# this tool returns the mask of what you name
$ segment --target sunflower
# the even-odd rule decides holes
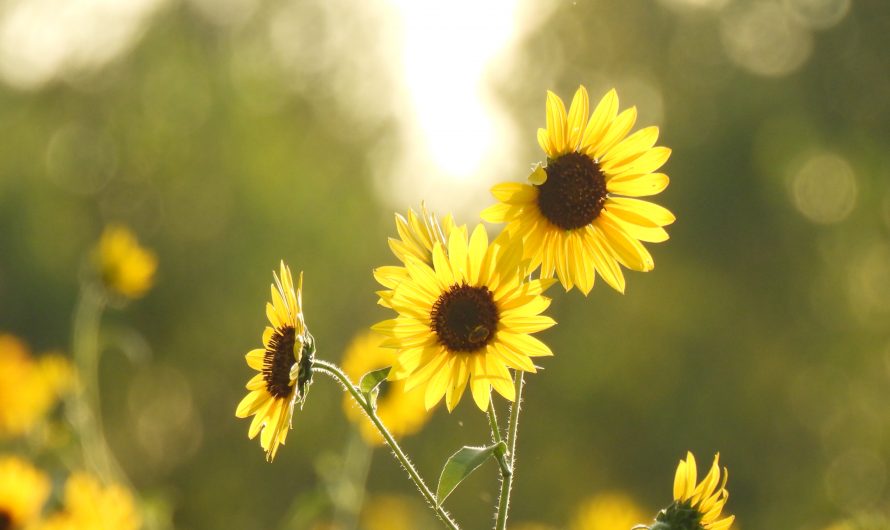
[[[385,383],[377,400],[377,414],[395,438],[399,438],[415,433],[420,430],[429,418],[430,414],[424,405],[424,395],[421,388],[416,388],[409,392],[404,391],[405,381],[393,381]],[[379,346],[384,337],[376,333],[369,331],[355,338],[347,349],[343,359],[342,368],[351,379],[358,380],[367,372],[393,365],[397,356],[393,349]],[[344,408],[349,418],[358,424],[363,437],[369,444],[382,445],[384,441],[379,432],[364,417],[351,398],[347,394],[344,398]]]
[[[424,386],[424,405],[429,409],[444,397],[449,411],[456,407],[468,383],[478,408],[487,411],[492,387],[508,400],[515,400],[515,391],[509,368],[531,372],[537,371],[530,357],[553,355],[548,346],[530,334],[549,328],[556,323],[549,317],[540,315],[549,305],[550,300],[541,295],[553,282],[545,279],[526,281],[528,261],[522,259],[522,243],[505,233],[490,244],[484,227],[480,223],[469,238],[465,227],[452,228],[447,246],[438,240],[433,244],[432,265],[412,256],[406,256],[406,277],[394,290],[390,303],[399,317],[378,323],[372,328],[388,337],[382,346],[396,349],[398,354],[390,378],[405,381],[406,392]]]
[[[575,530],[608,530],[629,529],[641,521],[648,519],[635,501],[624,494],[612,492],[598,494],[585,501],[578,510],[570,529]]]
[[[157,258],[152,252],[142,247],[136,237],[127,227],[120,225],[110,225],[105,228],[94,252],[93,260],[99,272],[102,281],[107,289],[126,298],[134,299],[142,296],[151,288],[157,266]]]
[[[48,477],[25,461],[17,457],[11,456],[0,456],[0,530],[24,528],[38,517],[49,494],[51,485]]]
[[[30,354],[26,345],[13,336],[0,334],[0,439],[18,436],[28,433],[46,416],[58,401],[60,397],[70,389],[74,383],[74,372],[69,361],[64,356],[57,354],[45,354],[35,359]]]
[[[669,238],[663,227],[675,221],[674,215],[663,207],[635,198],[657,194],[667,187],[669,180],[664,173],[655,173],[667,160],[671,151],[665,147],[653,147],[658,137],[658,127],[647,127],[627,136],[636,119],[636,108],[632,107],[618,114],[618,98],[614,89],[606,94],[588,119],[588,93],[582,85],[576,92],[568,113],[561,99],[548,90],[546,109],[547,128],[538,130],[538,141],[547,156],[547,166],[538,166],[529,177],[530,184],[502,183],[492,187],[492,194],[501,202],[486,209],[481,215],[485,221],[507,224],[507,230],[521,235],[525,243],[525,257],[531,259],[532,270],[540,265],[542,278],[557,276],[567,291],[576,286],[586,295],[592,289],[597,273],[618,292],[624,292],[625,280],[619,264],[632,270],[648,271],[654,268],[654,260],[641,242],[662,242]]]
[[[697,482],[697,471],[695,457],[688,451],[686,460],[681,460],[676,471],[674,483],[674,502],[656,516],[656,523],[651,529],[690,530],[728,530],[734,521],[735,516],[728,516],[720,519],[722,510],[728,499],[729,494],[725,487],[728,477],[728,472],[724,467],[722,479],[719,464],[719,454],[716,454],[710,471],[700,483]]]
[[[440,223],[436,214],[428,211],[425,204],[421,204],[421,211],[419,215],[412,209],[408,210],[407,219],[399,213],[395,213],[395,223],[399,238],[389,238],[388,243],[395,257],[404,265],[409,255],[427,264],[432,265],[433,244],[437,241],[445,245],[452,230],[456,225],[451,214],[446,215]],[[407,272],[404,266],[384,266],[375,269],[374,273],[376,280],[388,289],[377,292],[380,298],[378,303],[385,307],[390,307],[389,302],[393,294],[392,290],[407,277]]]
[[[141,517],[132,494],[124,487],[114,484],[104,487],[96,478],[84,473],[74,473],[68,479],[65,486],[63,509],[49,518],[40,528],[40,530],[138,530],[142,524]]]
[[[273,273],[275,281],[271,289],[271,303],[267,303],[266,313],[271,325],[266,327],[263,336],[264,348],[252,350],[246,354],[247,365],[259,372],[247,383],[246,388],[250,391],[237,407],[236,416],[242,419],[254,414],[248,435],[251,440],[262,430],[261,445],[266,452],[267,461],[273,460],[279,445],[285,442],[296,402],[303,404],[311,377],[311,368],[314,351],[314,342],[306,327],[302,311],[302,271],[295,289],[290,269],[282,262],[280,266],[280,276]]]

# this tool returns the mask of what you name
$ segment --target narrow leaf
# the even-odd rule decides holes
[[[502,443],[484,447],[475,447],[465,446],[460,449],[449,458],[442,470],[439,481],[436,494],[437,504],[441,505],[460,483],[476,469],[494,455],[499,445],[504,445]]]
[[[371,371],[363,375],[359,384],[360,391],[364,394],[368,395],[380,385],[387,377],[391,370],[391,367],[385,367],[383,368]]]

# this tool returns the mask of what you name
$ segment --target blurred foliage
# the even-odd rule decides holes
[[[662,143],[675,149],[666,170],[674,182],[660,201],[679,216],[668,243],[654,246],[655,272],[629,275],[626,296],[599,285],[588,297],[551,291],[557,327],[542,335],[557,354],[527,383],[512,518],[564,526],[585,498],[606,488],[629,491],[653,514],[670,501],[673,467],[688,448],[703,456],[719,451],[730,472],[730,511],[744,528],[814,528],[862,511],[887,509],[890,349],[890,56],[885,52],[890,10],[884,2],[816,1],[605,0],[522,5],[535,21],[486,77],[497,104],[513,119],[517,144],[497,147],[512,169],[521,169],[539,159],[534,132],[542,123],[546,88],[567,96],[582,82],[596,95],[615,85],[624,104],[638,104],[641,123],[662,125]],[[120,56],[101,67],[68,70],[39,86],[0,86],[0,330],[21,336],[37,350],[66,348],[83,262],[107,222],[127,223],[159,257],[156,285],[146,298],[106,317],[106,333],[132,355],[106,354],[101,374],[104,415],[111,444],[137,489],[170,504],[176,528],[272,528],[302,510],[324,516],[320,463],[346,446],[351,426],[342,413],[340,390],[328,381],[317,381],[274,465],[269,465],[233,413],[249,373],[242,354],[260,344],[270,272],[282,257],[305,274],[305,315],[323,358],[337,360],[355,332],[389,315],[376,306],[371,267],[394,262],[384,240],[393,233],[392,212],[419,204],[400,204],[380,181],[401,146],[400,122],[411,109],[375,98],[396,92],[398,57],[383,43],[390,5],[230,0],[215,6],[194,0],[162,3]],[[424,431],[403,444],[429,480],[458,446],[488,441],[485,418],[466,402],[451,415],[439,410]],[[492,462],[470,477],[446,503],[461,522],[487,521],[496,495],[497,468]],[[371,462],[368,491],[413,494],[413,487],[383,449]],[[0,9],[2,61],[12,54],[7,29],[12,3]]]

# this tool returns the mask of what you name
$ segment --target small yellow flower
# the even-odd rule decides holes
[[[120,225],[108,225],[103,232],[94,254],[94,261],[104,284],[109,290],[127,298],[133,299],[141,297],[151,288],[157,265],[157,258],[152,252],[142,247],[135,236],[127,227]]]
[[[69,390],[74,382],[74,373],[71,364],[64,356],[57,354],[45,354],[36,359],[31,356],[25,344],[11,335],[0,334],[0,439],[24,435],[32,430],[56,404],[61,396]]]
[[[399,439],[405,436],[413,434],[420,430],[429,418],[430,414],[424,405],[424,395],[422,389],[416,388],[409,392],[405,391],[405,381],[388,381],[381,386],[380,394],[377,399],[377,414],[395,438]],[[393,349],[379,346],[385,337],[373,332],[367,332],[355,338],[348,347],[343,359],[342,368],[353,381],[357,381],[367,372],[393,365],[397,356]],[[383,445],[384,439],[347,394],[344,398],[344,408],[349,418],[358,425],[363,438],[369,443],[375,445]]]
[[[695,457],[688,451],[686,460],[681,460],[676,471],[674,485],[674,502],[656,516],[656,522],[651,530],[729,530],[736,516],[720,517],[729,496],[726,486],[728,471],[724,468],[721,481],[721,473],[719,465],[719,454],[715,456],[711,469],[701,482],[697,482],[697,471]]]
[[[608,492],[595,495],[581,505],[570,528],[574,530],[626,530],[648,519],[641,508],[629,497],[621,493]]]
[[[426,206],[422,203],[420,215],[412,209],[408,210],[407,219],[400,214],[395,213],[395,223],[399,238],[389,238],[388,243],[395,257],[404,265],[409,256],[432,266],[432,259],[433,247],[436,242],[446,245],[449,235],[456,225],[450,213],[440,222],[436,214],[427,210]],[[385,307],[390,307],[389,302],[393,294],[393,289],[408,277],[407,269],[403,266],[383,266],[374,270],[374,276],[380,284],[388,288],[377,292],[380,298],[378,303]]]
[[[423,518],[425,512],[419,513],[416,506],[411,499],[395,495],[379,495],[367,500],[363,506],[361,516],[361,529],[366,530],[414,530],[427,527],[423,523],[430,523]]]
[[[271,288],[271,303],[266,304],[266,313],[271,326],[267,326],[263,334],[264,348],[252,350],[245,355],[248,366],[259,372],[245,385],[249,392],[237,406],[236,417],[243,418],[254,415],[248,434],[251,440],[262,430],[260,442],[268,461],[274,459],[280,444],[284,444],[290,427],[295,405],[303,403],[311,377],[311,366],[314,353],[314,342],[306,327],[302,311],[302,271],[295,289],[290,268],[281,261],[280,276],[273,273],[275,281]]]
[[[64,504],[61,511],[53,515],[41,526],[41,530],[136,530],[141,527],[142,521],[133,496],[126,488],[115,484],[103,487],[96,478],[84,473],[74,473],[68,478],[64,493]]]
[[[503,183],[492,187],[492,193],[499,202],[481,213],[485,221],[508,224],[506,229],[521,236],[525,243],[525,257],[530,258],[532,269],[540,265],[542,278],[558,277],[566,291],[576,286],[586,295],[592,288],[597,274],[618,292],[624,292],[625,280],[619,264],[632,270],[647,271],[654,269],[654,260],[641,242],[662,242],[669,238],[663,227],[674,222],[675,216],[663,207],[635,198],[658,194],[667,187],[669,179],[664,173],[655,173],[667,160],[671,151],[665,147],[653,147],[658,137],[658,127],[647,127],[627,136],[636,121],[636,108],[632,107],[618,114],[618,95],[613,89],[605,95],[588,119],[589,104],[587,90],[582,85],[576,92],[567,115],[562,99],[548,91],[546,106],[546,128],[538,129],[538,141],[547,156],[546,166],[538,166],[529,177],[529,184]]]
[[[14,456],[0,456],[0,530],[23,528],[37,519],[50,492],[51,484],[49,478],[26,461]]]
[[[548,346],[530,334],[547,329],[556,323],[549,317],[540,315],[551,303],[542,293],[553,281],[541,280],[526,281],[528,260],[522,260],[522,245],[505,233],[490,244],[484,227],[480,223],[469,238],[465,227],[453,228],[446,245],[439,241],[433,244],[432,265],[412,256],[406,256],[407,277],[395,288],[389,303],[398,314],[397,318],[376,324],[373,329],[389,337],[381,345],[398,350],[391,376],[394,380],[405,380],[407,392],[423,386],[425,406],[429,409],[444,397],[449,411],[456,407],[468,383],[477,406],[487,411],[492,387],[508,400],[515,400],[515,390],[509,369],[536,372],[532,357],[553,355]]]

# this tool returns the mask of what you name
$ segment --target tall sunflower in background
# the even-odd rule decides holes
[[[418,432],[430,417],[430,413],[424,405],[424,395],[422,389],[416,388],[409,392],[405,390],[405,381],[388,381],[382,386],[376,402],[376,413],[396,439]],[[343,371],[353,380],[357,381],[367,372],[393,365],[396,359],[396,350],[380,346],[385,337],[373,332],[366,332],[356,337],[347,348],[342,364]],[[379,432],[355,404],[349,395],[344,395],[344,409],[348,417],[358,425],[362,436],[367,443],[374,445],[383,445],[384,439]]]
[[[549,347],[531,335],[556,324],[551,318],[540,314],[549,306],[551,300],[541,295],[552,282],[542,279],[527,281],[528,261],[522,259],[522,243],[505,234],[490,244],[484,227],[480,223],[469,238],[464,227],[452,229],[446,245],[438,241],[434,242],[431,265],[413,256],[406,256],[405,265],[407,276],[395,289],[389,303],[398,314],[397,318],[378,323],[372,328],[390,338],[382,345],[396,349],[398,354],[390,378],[404,381],[407,392],[423,386],[425,407],[430,408],[444,397],[449,411],[456,407],[468,383],[477,406],[484,411],[488,408],[492,388],[509,400],[515,400],[515,390],[509,369],[536,372],[532,357],[553,355]]]
[[[586,296],[592,288],[597,274],[618,292],[624,292],[625,280],[619,264],[632,270],[648,271],[654,268],[654,260],[641,242],[662,242],[669,238],[664,228],[675,220],[673,214],[661,206],[635,198],[658,194],[667,187],[669,180],[666,174],[655,172],[668,160],[671,150],[665,147],[654,147],[659,132],[657,127],[647,127],[629,135],[637,116],[635,106],[618,114],[618,97],[614,89],[606,94],[588,118],[589,102],[585,86],[579,86],[567,114],[562,99],[548,90],[546,106],[546,128],[538,129],[538,141],[547,156],[547,164],[536,168],[529,178],[529,184],[502,183],[492,187],[492,194],[501,202],[486,209],[481,215],[485,221],[507,224],[507,230],[522,237],[525,243],[525,257],[530,258],[532,269],[540,265],[542,278],[558,277],[566,291],[577,286]]]
[[[280,276],[273,273],[275,281],[271,288],[271,302],[266,304],[266,313],[271,326],[267,326],[263,334],[264,348],[252,350],[245,355],[248,366],[259,372],[245,385],[249,392],[237,406],[236,416],[240,418],[254,416],[248,432],[249,439],[253,439],[262,430],[260,442],[268,461],[274,459],[280,444],[285,443],[295,405],[304,401],[308,385],[311,381],[311,365],[314,352],[314,343],[306,327],[302,311],[302,272],[295,289],[290,269],[282,262],[280,266]]]
[[[633,499],[624,494],[616,492],[606,492],[595,495],[583,502],[578,509],[570,527],[571,530],[623,530],[630,529],[635,525],[649,519]]]
[[[393,289],[408,277],[405,265],[408,255],[432,266],[432,258],[433,246],[437,242],[447,245],[448,237],[456,225],[451,214],[446,215],[440,222],[436,214],[428,210],[422,203],[419,215],[412,209],[408,209],[407,218],[398,213],[394,214],[398,238],[388,238],[388,243],[393,253],[403,266],[382,266],[374,270],[375,279],[387,289],[376,292],[380,298],[378,303],[385,307],[390,307],[389,302],[393,293]]]
[[[49,478],[30,464],[18,457],[0,455],[0,530],[25,528],[37,519],[50,492],[51,486]]]
[[[152,286],[157,266],[157,258],[153,252],[141,246],[135,235],[130,229],[122,225],[112,224],[105,228],[93,253],[93,261],[98,270],[103,285],[110,291],[126,298],[133,299],[142,297]]]

